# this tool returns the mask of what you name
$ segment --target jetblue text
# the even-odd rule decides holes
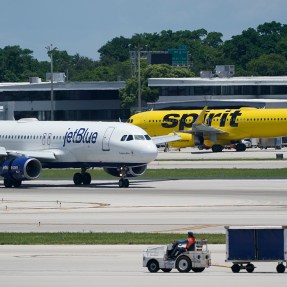
[[[65,147],[67,143],[87,143],[95,144],[97,140],[98,133],[97,132],[89,131],[89,128],[80,128],[73,131],[69,128],[64,137],[63,147]]]

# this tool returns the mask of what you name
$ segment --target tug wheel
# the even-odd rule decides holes
[[[182,255],[181,257],[180,255],[176,261],[176,265],[175,263],[176,269],[180,272],[185,273],[190,271],[192,267],[192,265],[191,261],[189,257],[185,255]]]

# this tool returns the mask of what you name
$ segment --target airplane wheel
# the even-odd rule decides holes
[[[85,185],[89,185],[91,182],[91,175],[89,173],[85,172],[86,173],[82,174],[83,180],[83,184]]]
[[[236,145],[236,151],[241,152],[246,150],[246,145],[242,143],[240,143]]]
[[[83,177],[81,173],[75,173],[73,177],[73,180],[75,185],[79,185],[83,183]]]
[[[212,151],[215,152],[222,152],[223,148],[224,147],[218,144],[216,144],[212,146]]]
[[[119,181],[119,186],[120,188],[124,187],[124,180],[121,178]]]
[[[4,185],[6,188],[10,188],[14,185],[13,184],[12,180],[8,179],[5,178],[4,181]]]
[[[123,181],[124,183],[124,187],[128,188],[129,186],[129,180],[128,179],[124,179]]]
[[[22,182],[23,181],[17,181],[19,180],[15,181],[17,180],[13,181],[13,184],[15,188],[17,188],[21,186]]]
[[[122,177],[119,181],[119,186],[120,188],[127,187],[125,188],[129,187],[129,180],[127,179],[123,179]]]

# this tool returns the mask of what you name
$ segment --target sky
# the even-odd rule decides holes
[[[178,0],[146,0],[142,1],[134,0],[0,0],[0,48],[17,45],[24,49],[29,49],[33,51],[33,57],[41,61],[49,60],[46,47],[51,44],[61,50],[67,51],[69,55],[77,54],[96,60],[100,59],[98,50],[109,41],[116,37],[122,36],[128,38],[141,33],[159,33],[164,30],[178,31],[183,30],[194,30],[203,28],[210,32],[221,32],[225,41],[233,36],[241,34],[243,30],[250,28],[256,29],[258,25],[273,21],[287,24],[287,9],[286,0]]]

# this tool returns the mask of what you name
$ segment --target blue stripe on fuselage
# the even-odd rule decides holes
[[[146,163],[121,163],[115,162],[117,163],[98,162],[41,162],[43,168],[79,168],[86,167],[84,168],[99,167],[116,167],[131,166],[129,167],[135,166],[139,166],[146,165]]]

